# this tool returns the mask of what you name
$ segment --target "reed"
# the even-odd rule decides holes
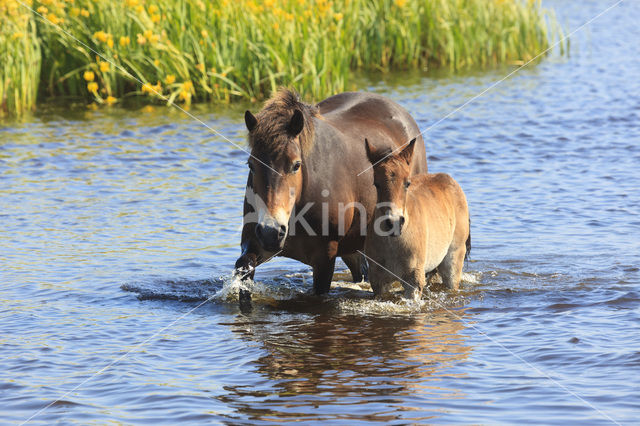
[[[0,20],[4,15],[12,17],[11,25],[0,27],[0,57],[5,58],[0,83],[1,111],[18,112],[34,107],[36,92],[42,97],[72,96],[85,98],[98,104],[115,104],[124,97],[141,95],[152,101],[164,103],[203,101],[230,101],[240,98],[260,100],[281,85],[293,86],[304,95],[319,98],[351,88],[350,73],[356,69],[388,71],[421,67],[448,67],[453,70],[509,62],[520,63],[533,57],[548,47],[551,34],[559,31],[552,17],[536,0],[263,0],[38,0],[29,5],[37,12],[30,11],[15,0],[0,0]]]
[[[41,58],[40,45],[36,35],[36,23],[21,7],[17,2],[0,0],[0,19],[2,23],[0,27],[0,118],[10,112],[18,113],[34,108],[39,83]],[[30,0],[25,0],[25,3],[30,4]]]

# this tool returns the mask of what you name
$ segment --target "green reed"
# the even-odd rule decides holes
[[[35,14],[20,5],[17,20],[26,24],[22,30],[5,26],[0,29],[0,56],[4,61],[0,82],[1,111],[18,113],[34,106],[36,92],[42,97],[81,97],[99,104],[114,104],[126,97],[141,95],[154,102],[163,103],[202,101],[230,101],[240,98],[260,100],[281,85],[294,87],[305,96],[319,99],[330,94],[354,88],[349,75],[356,69],[384,71],[436,67],[447,67],[453,70],[504,63],[521,64],[548,48],[551,37],[562,33],[552,16],[536,1],[510,0],[263,0],[39,0],[32,3]],[[14,0],[0,0],[0,18],[18,3]],[[14,39],[16,32],[24,32],[24,37]]]

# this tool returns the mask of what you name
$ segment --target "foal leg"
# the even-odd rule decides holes
[[[464,257],[466,252],[466,248],[463,244],[462,246],[454,249],[450,248],[447,254],[440,265],[437,268],[442,277],[444,286],[445,285],[451,290],[458,290],[461,279],[464,262]]]
[[[404,289],[404,297],[410,300],[418,300],[422,297],[422,292],[426,284],[426,279],[424,271],[422,268],[415,268],[417,269],[412,269],[403,274],[401,283]]]
[[[349,255],[342,256],[342,259],[349,269],[352,275],[352,280],[356,283],[361,282],[364,278],[363,271],[363,267],[364,263],[361,255],[357,252]]]

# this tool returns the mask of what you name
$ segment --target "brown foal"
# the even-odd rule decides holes
[[[411,175],[410,166],[415,143],[415,139],[397,154],[392,154],[389,149],[376,149],[365,139],[366,150],[369,160],[374,166],[374,181],[378,198],[374,218],[369,225],[365,245],[365,254],[369,259],[369,279],[376,296],[386,295],[395,281],[400,281],[404,288],[404,297],[411,299],[419,299],[426,284],[425,273],[437,270],[448,289],[457,290],[461,279],[464,260],[470,248],[470,227],[468,206],[464,192],[452,177],[444,173]]]

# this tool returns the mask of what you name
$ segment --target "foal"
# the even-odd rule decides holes
[[[447,174],[417,174],[410,177],[410,168],[415,142],[415,138],[399,154],[391,155],[389,150],[377,150],[365,139],[366,150],[368,158],[374,166],[374,178],[378,199],[374,217],[369,226],[365,243],[365,252],[369,260],[369,278],[376,297],[388,293],[393,282],[400,280],[404,288],[404,296],[409,299],[419,299],[426,284],[425,274],[436,269],[449,289],[457,290],[460,282],[464,260],[470,249],[470,227],[468,207],[465,195],[455,180]]]

